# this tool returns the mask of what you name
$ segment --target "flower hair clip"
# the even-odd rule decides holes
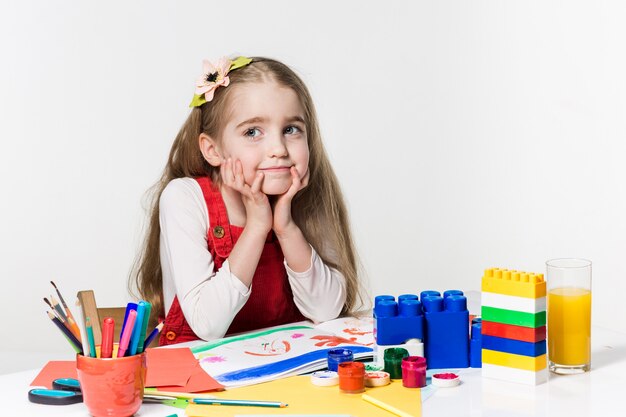
[[[234,60],[223,57],[218,60],[215,65],[208,60],[203,60],[203,74],[197,79],[195,94],[189,106],[190,107],[197,107],[213,99],[215,90],[220,86],[227,87],[230,82],[228,75],[230,71],[243,67],[251,63],[252,59],[240,56]]]

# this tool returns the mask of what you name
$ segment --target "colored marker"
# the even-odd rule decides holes
[[[213,399],[203,398],[193,398],[188,402],[197,404],[220,405],[245,406],[255,406],[262,407],[283,408],[289,405],[284,403],[275,401],[245,400],[225,399],[217,398]]]
[[[94,358],[97,357],[97,353],[95,347],[95,343],[92,325],[91,324],[90,317],[86,317],[86,331],[89,345],[89,349],[90,351],[89,356]]]
[[[113,318],[108,317],[103,320],[102,342],[101,349],[101,358],[112,358],[113,347],[114,331],[115,323]]]
[[[134,310],[135,312],[137,309],[137,304],[135,303],[129,302],[127,305],[125,312],[124,320],[122,325],[120,334],[122,333],[125,328],[127,322],[128,316],[130,311]]]
[[[145,337],[145,333],[142,337],[141,335],[141,331],[143,324],[144,315],[145,315],[146,304],[144,301],[140,301],[137,306],[137,314],[136,319],[129,346],[129,355],[131,356],[136,354],[140,338],[142,341]]]
[[[143,345],[143,349],[145,350],[160,332],[164,326],[165,322],[160,322],[155,328],[146,339]]]
[[[144,303],[144,310],[142,323],[138,339],[137,349],[137,353],[141,353],[144,349],[145,337],[150,316],[151,312],[151,304],[146,301],[142,301],[139,303]]]
[[[130,341],[130,339],[136,319],[137,315],[137,311],[131,310],[128,316],[126,325],[123,331],[120,339],[120,343],[117,357],[124,357]]]

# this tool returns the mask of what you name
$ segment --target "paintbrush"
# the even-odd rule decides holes
[[[65,310],[66,317],[73,334],[80,340],[81,338],[80,331],[78,326],[74,318],[72,313],[56,285],[53,281],[49,281],[55,289],[58,295]]]
[[[47,299],[49,298],[44,297],[43,299],[46,304],[50,307],[51,311],[54,315],[57,318],[63,323],[65,324],[65,320],[64,320],[63,316],[61,316],[55,308],[53,304]]]

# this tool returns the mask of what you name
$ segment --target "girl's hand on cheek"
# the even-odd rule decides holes
[[[295,167],[291,167],[291,173],[292,183],[289,189],[283,194],[277,197],[274,207],[273,223],[272,228],[278,237],[282,237],[289,233],[294,227],[297,228],[297,226],[293,221],[291,213],[291,203],[297,192],[306,187],[308,183],[309,175],[308,169],[304,177],[302,179]]]
[[[272,211],[267,197],[261,190],[264,177],[264,173],[258,173],[255,177],[251,185],[245,184],[242,163],[238,160],[233,163],[232,158],[228,158],[220,167],[220,171],[222,179],[225,185],[239,192],[246,210],[246,227],[266,234],[272,229]]]

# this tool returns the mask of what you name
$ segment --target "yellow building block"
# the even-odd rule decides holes
[[[487,292],[529,298],[538,298],[546,296],[546,283],[542,274],[496,268],[491,268],[486,270],[482,279],[482,291]]]
[[[482,349],[482,361],[485,363],[531,371],[539,371],[547,367],[546,354],[535,357],[514,354],[492,350],[486,349]]]

